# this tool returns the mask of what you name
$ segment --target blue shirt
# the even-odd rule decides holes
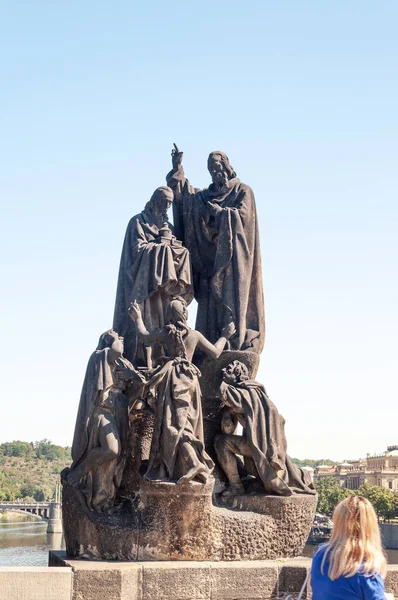
[[[312,600],[385,600],[385,596],[384,583],[382,577],[378,574],[374,576],[367,577],[360,571],[352,577],[346,577],[342,576],[335,580],[331,580],[328,575],[329,562],[326,560],[324,566],[324,575],[321,571],[321,565],[327,544],[320,546],[313,558],[311,572]]]

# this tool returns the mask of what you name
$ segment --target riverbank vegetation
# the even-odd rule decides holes
[[[70,465],[71,461],[70,448],[52,444],[50,440],[45,439],[37,442],[12,441],[0,444],[0,501],[14,501],[20,499],[28,501],[44,501],[53,500],[56,484],[59,480],[59,475],[63,468]]]
[[[390,521],[398,519],[398,495],[389,489],[371,485],[367,483],[363,484],[358,490],[341,489],[337,481],[333,477],[321,478],[316,484],[318,496],[318,501],[317,512],[331,516],[336,505],[345,498],[351,495],[361,495],[368,499],[373,505],[379,520]]]

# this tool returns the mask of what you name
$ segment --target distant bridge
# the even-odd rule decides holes
[[[61,509],[61,504],[58,502],[30,502],[20,501],[16,501],[4,502],[0,502],[0,510],[11,511],[24,512],[28,512],[32,514],[40,517],[45,520],[49,520],[52,506],[55,505],[54,508]]]
[[[28,502],[21,500],[6,502],[0,502],[0,511],[26,512],[36,516],[48,522],[47,533],[62,533],[62,525],[60,493],[60,485],[57,483],[55,495],[55,501],[49,502]]]

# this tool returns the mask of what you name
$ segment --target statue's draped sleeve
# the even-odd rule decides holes
[[[182,166],[177,169],[173,169],[167,174],[166,179],[167,185],[174,191],[173,214],[174,228],[176,237],[183,242],[184,245],[188,247],[186,243],[185,236],[184,212],[190,212],[189,207],[196,194],[201,190],[193,187],[185,176],[184,170]]]

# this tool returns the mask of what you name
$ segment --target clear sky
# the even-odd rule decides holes
[[[289,453],[297,457],[349,459],[384,450],[388,444],[398,443],[398,279],[397,274],[398,238],[397,177],[398,140],[398,3],[394,0],[215,1],[56,1],[4,0],[0,4],[0,111],[1,277],[0,312],[2,320],[0,440],[49,438],[62,445],[71,443],[85,366],[100,334],[111,326],[119,258],[125,228],[130,217],[140,211],[169,169],[173,141],[183,150],[186,174],[197,188],[210,184],[205,161],[210,150],[224,149],[241,179],[254,189],[259,215],[268,336],[258,377],[287,421]]]

